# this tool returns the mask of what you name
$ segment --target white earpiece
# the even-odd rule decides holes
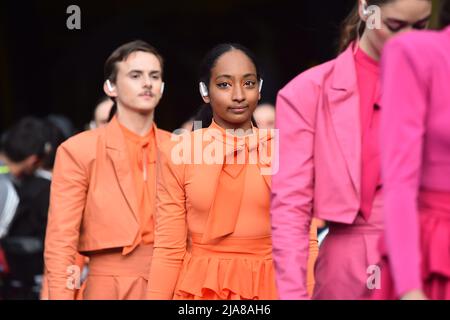
[[[204,82],[200,82],[199,85],[199,90],[202,97],[207,97],[209,95],[207,87],[205,83]]]
[[[260,78],[259,83],[259,93],[261,93],[263,84],[263,80],[264,79]]]
[[[162,82],[160,90],[160,94],[163,95],[165,86],[165,84],[166,83]]]
[[[371,12],[369,11],[367,3],[364,0],[363,3],[362,14],[366,17],[368,17],[369,16]]]
[[[106,84],[108,88],[110,91],[114,91],[114,89],[112,85],[111,84],[110,80],[108,78],[106,81]]]

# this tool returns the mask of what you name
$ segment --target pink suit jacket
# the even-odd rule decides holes
[[[382,162],[384,189],[384,197],[385,239],[389,255],[389,260],[397,295],[400,296],[414,289],[423,289],[424,264],[430,273],[450,278],[450,253],[446,246],[449,242],[445,224],[440,224],[433,229],[433,234],[422,234],[420,224],[424,222],[420,202],[420,190],[424,189],[436,192],[450,192],[450,92],[449,88],[450,72],[450,25],[442,31],[431,31],[409,32],[393,39],[387,43],[383,51],[382,62],[382,76],[383,90],[381,126],[382,130],[381,141],[383,145]],[[431,253],[423,243],[438,244]],[[435,257],[434,252],[439,252]]]
[[[279,171],[273,178],[271,211],[272,221],[273,253],[277,274],[277,285],[281,299],[307,299],[306,282],[306,275],[309,244],[309,231],[312,216],[325,220],[342,223],[351,224],[357,216],[360,207],[361,177],[361,139],[359,93],[352,45],[335,59],[306,71],[295,78],[280,91],[277,99],[276,126],[279,131]]]

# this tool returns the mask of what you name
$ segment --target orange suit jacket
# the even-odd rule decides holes
[[[58,148],[56,158],[51,188],[50,203],[44,255],[48,281],[49,299],[73,299],[79,276],[75,261],[76,252],[88,252],[132,245],[139,231],[139,218],[136,192],[125,140],[117,119],[113,118],[106,127],[83,132],[69,139]],[[170,133],[157,129],[154,124],[157,150],[163,141],[170,139]]]

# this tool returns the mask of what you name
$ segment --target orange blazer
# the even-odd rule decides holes
[[[51,187],[50,204],[44,254],[48,280],[49,299],[73,299],[74,291],[70,288],[71,278],[70,267],[74,265],[77,252],[86,252],[132,245],[139,231],[139,218],[137,198],[133,177],[127,152],[126,142],[117,119],[113,119],[106,127],[83,132],[69,139],[58,148]],[[162,142],[170,139],[170,133],[159,129],[154,125],[157,151]]]

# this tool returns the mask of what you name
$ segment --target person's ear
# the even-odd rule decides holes
[[[370,11],[367,4],[366,0],[360,0],[359,3],[358,12],[361,20],[366,22],[370,15]]]
[[[117,94],[115,86],[112,83],[108,78],[104,83],[103,89],[105,93],[105,94],[112,98],[117,97]]]
[[[210,102],[210,100],[209,96],[205,96],[207,97],[202,97],[203,101],[207,104],[211,103]]]

